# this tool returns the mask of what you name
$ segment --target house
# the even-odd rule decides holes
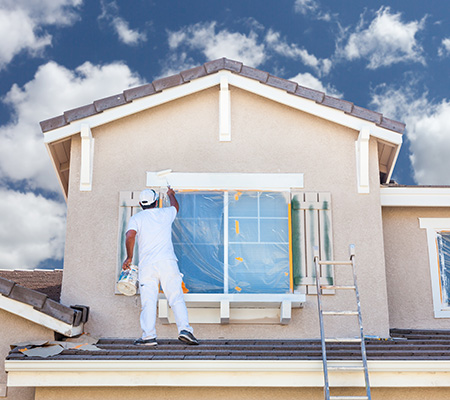
[[[66,349],[51,358],[27,357],[16,346],[5,360],[9,388],[35,387],[35,399],[122,398],[164,397],[171,398],[322,398],[323,384],[313,251],[317,246],[321,260],[347,260],[349,244],[355,244],[358,281],[365,334],[373,339],[367,341],[370,379],[374,398],[447,398],[450,394],[450,312],[449,297],[450,187],[407,187],[389,183],[402,142],[403,124],[377,113],[224,58],[71,110],[41,123],[46,144],[68,206],[66,244],[60,304],[66,305],[83,304],[91,308],[83,330],[98,339],[97,350]],[[115,288],[124,254],[124,231],[129,217],[139,211],[138,192],[149,186],[164,195],[168,182],[176,190],[181,209],[174,225],[174,242],[186,290],[185,297],[191,322],[202,345],[193,349],[177,343],[173,316],[163,295],[159,299],[157,328],[160,344],[157,349],[141,349],[131,344],[139,334],[139,296],[124,297]],[[355,366],[355,346],[337,342],[328,354],[335,366]],[[365,383],[357,371],[335,371],[332,383],[356,394]],[[357,323],[332,317],[326,325],[330,336],[351,337],[360,331]],[[329,288],[321,296],[331,308],[345,309],[350,295]],[[332,265],[322,267],[320,282],[332,284],[348,280],[346,272]],[[47,332],[30,332],[28,340],[46,339]],[[170,169],[168,176],[158,172]]]

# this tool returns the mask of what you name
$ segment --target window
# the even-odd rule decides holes
[[[289,234],[289,214],[290,192],[221,191],[219,192],[183,192],[176,194],[180,205],[180,211],[174,223],[173,236],[175,251],[179,260],[179,267],[184,276],[185,285],[190,293],[289,293],[292,286],[290,282]]]
[[[420,218],[420,227],[427,229],[428,250],[432,285],[433,301],[435,316],[437,318],[446,318],[450,317],[450,219],[446,218],[441,219],[437,218]]]

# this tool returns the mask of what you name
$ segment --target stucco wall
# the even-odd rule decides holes
[[[432,299],[431,276],[430,271],[426,229],[419,228],[419,218],[450,218],[450,208],[433,208],[435,209],[412,207],[407,208],[393,207],[383,207],[383,218],[386,261],[386,272],[389,304],[390,324],[392,328],[439,329],[450,329],[450,318],[435,318]]]
[[[45,328],[5,311],[0,310],[0,368],[0,385],[7,383],[7,376],[4,365],[5,359],[10,350],[10,344],[19,343],[29,340],[54,340],[53,332]],[[23,400],[34,399],[34,388],[8,388],[7,393],[7,400]]]
[[[387,336],[389,327],[387,304],[376,142],[372,138],[370,142],[370,174],[371,194],[357,195],[356,178],[355,143],[358,133],[353,131],[235,88],[231,88],[232,142],[219,142],[218,125],[219,91],[216,87],[94,129],[95,146],[93,188],[91,192],[79,192],[80,140],[77,135],[72,141],[67,230],[62,298],[64,304],[86,304],[91,306],[91,316],[86,328],[92,335],[131,337],[139,336],[139,299],[114,295],[118,226],[118,191],[141,190],[145,187],[146,171],[157,171],[170,168],[177,172],[279,172],[304,173],[305,191],[318,192],[332,192],[332,203],[335,257],[347,259],[349,243],[356,244],[359,269],[359,280],[366,333]],[[319,335],[316,300],[314,296],[308,296],[306,308],[293,311],[292,320],[288,326],[228,325],[207,325],[195,326],[198,338],[232,337],[260,337],[281,338],[315,337]],[[159,325],[157,329],[160,337],[172,337],[176,335],[176,327]],[[344,334],[348,325],[340,320],[334,325],[337,334]],[[332,298],[338,302],[346,295],[341,293]]]
[[[108,399],[113,400],[126,400],[130,399],[137,400],[152,398],[160,400],[184,399],[189,400],[213,399],[220,400],[269,400],[276,399],[295,400],[300,399],[323,400],[323,389],[319,388],[168,388],[164,387],[146,388],[36,388],[36,400],[77,400],[81,399],[92,400]],[[446,388],[372,388],[371,393],[374,400],[380,399],[387,400],[444,400],[450,397],[450,389]],[[336,389],[332,394],[337,395],[362,395],[360,389],[356,391],[347,389]]]

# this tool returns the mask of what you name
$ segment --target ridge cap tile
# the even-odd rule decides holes
[[[67,122],[69,123],[73,121],[82,119],[93,115],[98,114],[98,113],[93,103],[91,103],[86,105],[71,109],[64,112],[64,116]]]
[[[158,79],[153,81],[153,85],[155,89],[156,92],[159,92],[165,89],[166,89],[180,85],[184,83],[183,78],[180,73],[161,78]]]
[[[154,94],[156,91],[152,83],[146,83],[148,84],[141,85],[137,87],[131,88],[124,90],[123,94],[127,102],[130,102],[134,100]]]
[[[97,112],[101,112],[107,109],[113,108],[127,103],[127,102],[123,93],[119,93],[121,94],[118,94],[99,99],[94,101],[94,106]]]
[[[282,78],[271,75],[269,75],[266,84],[280,89],[285,90],[289,93],[295,93],[299,83],[292,81]]]

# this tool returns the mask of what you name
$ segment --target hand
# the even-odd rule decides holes
[[[129,270],[130,268],[130,266],[132,262],[132,258],[128,257],[130,258],[128,258],[123,262],[122,269],[125,270]]]
[[[167,194],[168,196],[175,195],[175,191],[169,186],[168,187]]]

